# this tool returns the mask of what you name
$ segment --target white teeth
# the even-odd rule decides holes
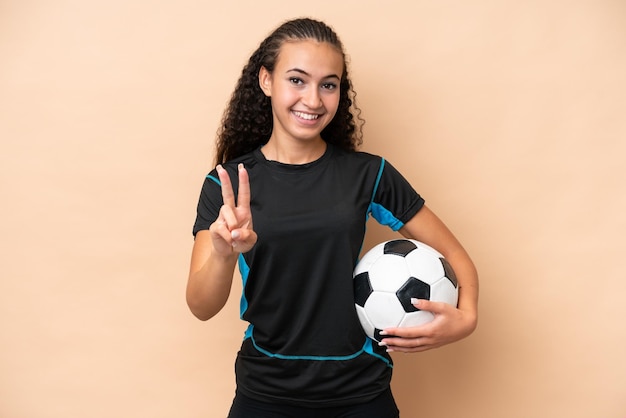
[[[311,114],[300,112],[294,111],[293,113],[298,117],[299,117],[306,120],[314,120],[318,118],[320,116],[315,114]]]

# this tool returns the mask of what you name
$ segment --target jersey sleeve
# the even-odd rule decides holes
[[[194,238],[199,230],[209,229],[210,225],[217,219],[223,201],[221,193],[221,185],[214,169],[205,179],[201,191],[197,207],[197,213],[195,222],[193,228],[193,232]]]
[[[380,224],[385,225],[396,231],[403,227],[424,205],[425,201],[414,189],[408,181],[386,160],[382,159],[378,177],[370,207],[370,213]]]

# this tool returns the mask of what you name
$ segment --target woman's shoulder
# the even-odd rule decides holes
[[[256,155],[259,150],[258,148],[254,150],[242,155],[229,160],[221,165],[227,170],[237,170],[237,166],[240,164],[244,164],[245,167],[253,167],[257,163],[258,159]]]
[[[384,159],[382,156],[365,151],[359,150],[347,150],[335,147],[333,154],[337,157],[336,158],[345,162],[352,162],[358,164],[371,164],[377,166],[379,166]]]

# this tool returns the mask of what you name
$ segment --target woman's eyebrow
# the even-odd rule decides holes
[[[306,71],[296,67],[297,68],[293,68],[286,71],[289,72],[295,72],[311,77],[311,75],[307,72]],[[324,79],[333,78],[340,80],[340,78],[338,75],[334,74],[330,74],[322,78]]]

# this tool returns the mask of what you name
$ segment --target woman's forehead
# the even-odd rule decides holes
[[[340,77],[343,72],[344,64],[343,55],[339,52],[335,46],[326,42],[321,42],[313,40],[300,40],[284,42],[280,49],[275,69],[284,72],[294,69],[298,69],[311,75],[324,76],[335,74]]]

